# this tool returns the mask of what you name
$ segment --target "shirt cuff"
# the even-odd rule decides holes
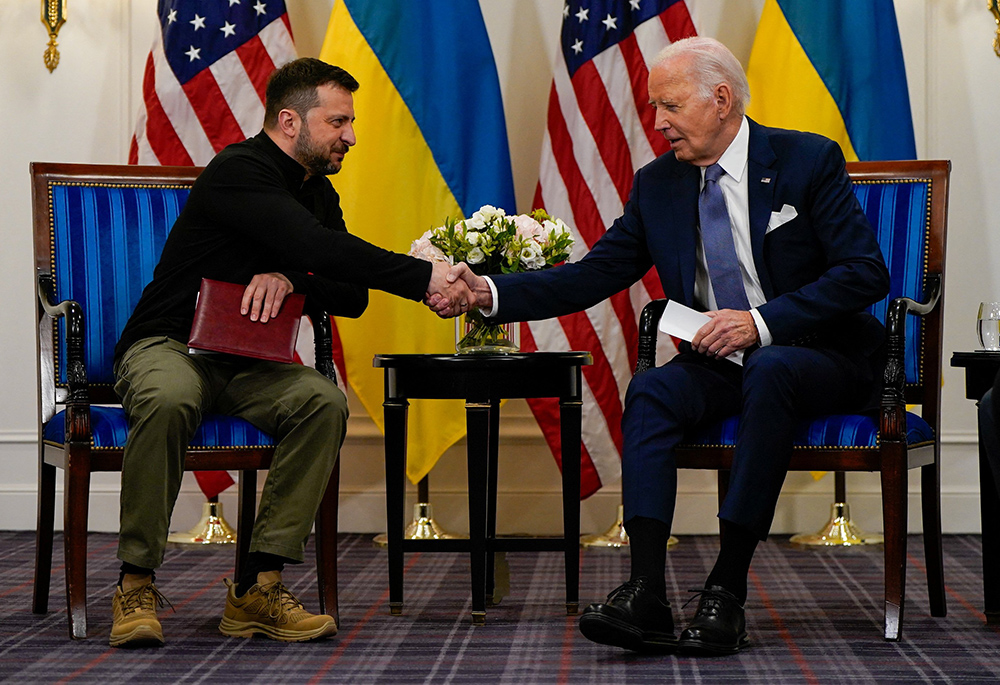
[[[773,339],[762,316],[756,308],[749,309],[757,328],[759,336],[759,345],[762,347],[772,344]]]
[[[479,308],[484,317],[492,317],[496,315],[498,308],[498,298],[496,286],[488,276],[482,276],[489,286],[492,296],[492,308],[488,310],[481,307]]]

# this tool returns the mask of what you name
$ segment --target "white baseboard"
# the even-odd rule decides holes
[[[531,419],[514,421],[501,438],[501,452],[514,454],[516,477],[507,479],[502,463],[498,502],[498,526],[500,533],[553,534],[562,531],[561,502],[557,473]],[[382,438],[369,420],[366,425],[352,425],[344,450],[347,455],[341,484],[340,531],[376,534],[385,530],[385,501],[381,458]],[[981,533],[978,481],[978,456],[974,431],[946,433],[942,461],[942,513],[944,533]],[[36,517],[36,436],[32,431],[0,431],[0,500],[0,530],[33,530]],[[829,517],[833,486],[830,476],[816,483],[808,474],[789,474],[779,503],[771,532],[778,534],[818,531]],[[674,527],[675,534],[715,534],[718,505],[714,477],[706,472],[681,471]],[[435,470],[431,497],[437,521],[450,532],[464,533],[468,530],[467,497],[464,487],[464,447],[460,444]],[[880,532],[882,516],[878,478],[876,474],[848,474],[848,496],[854,522],[867,532]],[[89,526],[92,531],[113,532],[118,529],[119,474],[95,474],[91,489]],[[613,523],[621,497],[618,484],[605,488],[581,504],[581,531],[602,532]],[[189,530],[201,516],[203,497],[189,474],[176,504],[172,530]],[[910,474],[909,531],[920,533],[919,478],[916,472]],[[226,492],[220,497],[229,520],[235,519],[236,492]],[[61,477],[60,473],[56,525],[61,528]],[[409,486],[407,512],[415,499],[414,487]]]

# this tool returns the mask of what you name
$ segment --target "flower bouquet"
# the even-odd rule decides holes
[[[427,231],[411,245],[409,255],[430,261],[442,261],[451,264],[465,261],[476,275],[488,275],[538,270],[557,265],[569,257],[574,241],[569,228],[562,220],[552,217],[543,209],[537,209],[528,214],[509,216],[501,209],[486,204],[467,219],[458,221],[448,218],[444,225]],[[456,319],[456,348],[458,352],[517,352],[519,324],[487,324],[480,310],[476,309]]]

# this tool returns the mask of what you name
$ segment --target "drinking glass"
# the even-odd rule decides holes
[[[988,351],[1000,351],[1000,302],[981,302],[979,308],[977,323],[977,330],[981,349]]]

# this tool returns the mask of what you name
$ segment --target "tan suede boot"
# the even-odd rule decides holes
[[[330,615],[316,615],[309,613],[281,581],[281,574],[277,571],[258,573],[258,582],[241,597],[236,597],[236,584],[227,579],[228,594],[223,618],[219,626],[221,633],[235,637],[249,637],[257,633],[278,641],[294,642],[305,641],[336,634],[337,628],[335,620]]]

